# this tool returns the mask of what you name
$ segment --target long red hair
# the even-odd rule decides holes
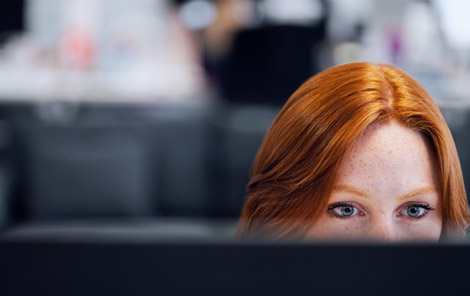
[[[272,124],[259,150],[252,166],[251,179],[247,187],[248,193],[240,219],[236,236],[243,237],[263,235],[273,238],[302,238],[326,209],[335,179],[338,167],[345,153],[354,141],[370,124],[381,121],[394,120],[425,135],[434,148],[439,166],[441,198],[443,213],[443,230],[442,237],[460,235],[464,234],[470,220],[466,195],[459,159],[452,136],[441,112],[425,89],[411,77],[397,68],[387,65],[375,65],[368,63],[351,63],[329,68],[307,80],[288,100]]]

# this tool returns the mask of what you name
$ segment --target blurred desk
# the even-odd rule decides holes
[[[199,68],[184,64],[164,65],[166,70],[156,65],[141,65],[134,69],[88,70],[69,70],[28,64],[12,65],[0,60],[0,102],[29,102],[33,103],[52,102],[99,103],[124,103],[187,102],[191,103],[194,99],[203,98],[206,92],[203,75]]]
[[[105,243],[118,242],[135,243],[166,241],[209,240],[232,240],[236,230],[238,219],[218,219],[178,217],[154,217],[126,218],[80,219],[68,219],[61,221],[22,223],[0,234],[0,240],[22,242],[54,242],[81,243],[86,242]]]

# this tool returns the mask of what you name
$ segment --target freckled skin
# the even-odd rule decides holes
[[[311,229],[306,237],[320,239],[365,239],[395,241],[410,240],[428,240],[435,241],[439,239],[442,227],[442,212],[440,200],[437,162],[429,143],[423,135],[416,131],[407,128],[395,122],[374,124],[368,127],[346,154],[340,165],[335,186],[345,185],[356,188],[368,196],[364,196],[342,189],[334,190],[329,200],[329,206],[339,202],[353,203],[361,214],[352,215],[341,218],[332,215],[332,211],[327,209]],[[408,216],[406,208],[417,203],[424,203],[435,209],[427,211],[426,215],[419,219]],[[402,199],[407,194],[421,188],[429,188],[427,191]],[[335,213],[341,212],[337,208]]]

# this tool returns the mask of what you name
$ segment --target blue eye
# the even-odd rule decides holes
[[[357,208],[352,205],[346,204],[339,204],[331,206],[330,206],[327,211],[337,217],[344,218],[351,217],[356,215],[360,213],[361,212]]]
[[[418,219],[424,217],[429,213],[427,212],[434,210],[434,208],[433,208],[427,204],[423,203],[416,203],[408,206],[404,208],[404,209],[400,211],[400,215]]]
[[[340,211],[343,216],[352,216],[354,213],[355,208],[352,206],[343,206],[339,207]]]
[[[416,217],[420,216],[424,213],[424,209],[416,206],[406,207],[407,215],[411,217]]]

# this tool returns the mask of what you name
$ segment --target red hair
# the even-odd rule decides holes
[[[326,210],[339,165],[346,151],[360,134],[372,123],[393,120],[422,133],[428,138],[435,151],[439,169],[443,224],[442,237],[458,235],[463,235],[470,221],[467,201],[459,159],[452,136],[440,111],[430,96],[421,85],[403,71],[388,65],[375,65],[368,63],[351,63],[330,68],[314,76],[304,83],[289,99],[272,124],[259,150],[252,166],[251,179],[247,187],[248,193],[238,226],[236,237],[249,237],[255,235],[265,235],[271,238],[302,238],[320,216]]]

